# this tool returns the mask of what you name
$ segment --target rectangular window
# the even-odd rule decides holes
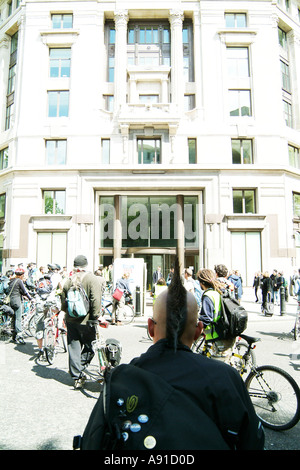
[[[161,163],[161,138],[155,139],[138,139],[137,143],[138,149],[138,164],[157,164]]]
[[[230,112],[230,116],[252,116],[251,103],[251,94],[250,90],[229,90],[229,100]]]
[[[0,152],[0,170],[2,170],[8,167],[8,146],[7,148],[1,149]]]
[[[46,161],[47,165],[65,165],[66,163],[67,140],[47,140],[46,143]]]
[[[44,209],[44,213],[47,214],[64,214],[65,212],[66,195],[65,190],[44,190],[43,193]]]
[[[68,117],[69,111],[69,91],[52,91],[48,92],[48,117]]]
[[[10,128],[12,113],[13,115],[13,102],[11,105],[7,106],[6,111],[5,126],[5,130],[8,130]]]
[[[282,85],[283,90],[289,93],[291,92],[290,80],[289,65],[285,62],[281,60],[280,62],[281,66]]]
[[[50,78],[66,77],[70,77],[71,53],[71,48],[50,48]]]
[[[296,218],[300,218],[300,193],[293,193],[293,216]]]
[[[73,15],[71,14],[52,14],[51,18],[52,22],[52,25],[53,29],[68,29],[73,27]]]
[[[236,78],[242,78],[249,77],[249,62],[248,47],[227,47],[227,55],[228,73],[229,77]]]
[[[252,144],[252,140],[248,139],[233,139],[231,140],[232,146],[232,163],[235,164],[252,164],[253,162]]]
[[[247,18],[245,13],[225,13],[225,21],[226,27],[231,28],[239,28],[246,27],[247,25]]]
[[[188,148],[189,160],[189,164],[193,164],[197,163],[197,145],[196,147],[197,140],[194,138],[189,138],[188,141]]]
[[[127,61],[128,65],[153,66],[166,65],[170,66],[170,34],[169,27],[165,24],[153,23],[155,24],[139,24],[131,23],[128,25],[127,48]]]
[[[243,214],[252,213],[256,213],[255,194],[255,190],[251,189],[233,189],[233,213]]]
[[[195,95],[193,94],[189,95],[184,95],[184,111],[186,112],[195,108]]]
[[[103,98],[104,98],[104,102],[105,110],[111,112],[113,112],[114,102],[114,96],[112,95],[104,95]]]
[[[288,102],[284,100],[283,101],[284,115],[284,119],[286,124],[288,127],[292,127],[293,126],[292,111],[292,107],[291,103]]]
[[[300,169],[300,149],[290,145],[288,146],[289,158],[289,165],[290,165],[296,168]]]
[[[8,95],[14,92],[15,90],[15,86],[16,68],[16,64],[14,64],[9,70],[8,82],[8,86],[7,95]]]
[[[183,28],[182,34],[183,48],[183,68],[184,80],[187,82],[193,82],[194,80],[193,54],[193,25],[184,23]]]
[[[0,195],[0,217],[1,219],[5,218],[6,208],[6,195],[5,193]]]
[[[102,163],[105,164],[109,164],[110,162],[110,139],[101,139],[102,155]]]
[[[278,28],[278,38],[280,46],[285,50],[287,50],[287,33],[280,28]]]
[[[115,38],[116,34],[114,25],[110,24],[109,23],[106,27],[105,33],[107,52],[107,80],[112,83],[114,80],[115,58]]]

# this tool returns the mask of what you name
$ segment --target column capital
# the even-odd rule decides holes
[[[121,26],[127,26],[128,21],[129,19],[128,10],[122,9],[124,10],[117,10],[114,14],[114,18],[116,27]]]
[[[169,13],[169,19],[171,26],[181,26],[184,19],[184,15],[182,10],[176,9],[172,9]]]

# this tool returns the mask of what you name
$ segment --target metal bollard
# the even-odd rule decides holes
[[[286,287],[282,286],[280,288],[280,315],[282,315],[286,313],[286,307],[285,292],[285,288]]]
[[[135,311],[135,315],[137,316],[141,315],[141,297],[140,286],[136,286],[136,300]]]

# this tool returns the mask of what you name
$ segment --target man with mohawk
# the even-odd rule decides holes
[[[122,364],[115,368],[107,382],[105,390],[94,409],[84,433],[82,449],[155,449],[172,450],[177,449],[214,450],[264,450],[264,432],[255,412],[244,383],[236,370],[224,363],[192,352],[190,348],[194,340],[198,338],[203,329],[203,324],[197,319],[197,305],[194,295],[186,291],[180,279],[179,264],[177,259],[171,285],[158,296],[154,306],[153,318],[148,320],[148,328],[154,344],[141,356],[132,360],[130,364]],[[138,411],[125,407],[125,402],[137,405]],[[105,444],[103,435],[109,436],[110,441]],[[107,417],[103,411],[108,409]]]

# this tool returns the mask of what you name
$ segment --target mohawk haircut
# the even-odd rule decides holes
[[[169,346],[173,348],[176,353],[179,338],[182,336],[185,328],[187,317],[187,292],[184,286],[183,286],[181,278],[178,258],[175,259],[174,272],[171,283],[168,288],[167,301],[167,312],[166,331],[166,335]]]

